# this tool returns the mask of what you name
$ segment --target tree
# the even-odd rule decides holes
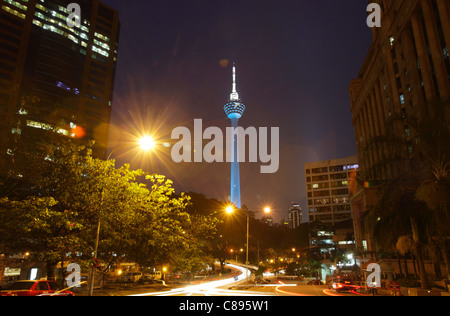
[[[200,249],[204,251],[206,236],[214,231],[216,222],[205,217],[192,217],[185,211],[190,198],[183,193],[177,197],[171,181],[160,175],[149,175],[140,170],[130,170],[129,164],[116,169],[114,160],[106,161],[92,157],[91,147],[79,146],[69,141],[55,144],[46,144],[39,153],[27,156],[27,162],[20,171],[15,171],[14,174],[23,174],[22,180],[11,195],[13,199],[3,198],[0,202],[0,218],[5,225],[0,228],[3,238],[13,253],[26,249],[48,263],[49,278],[57,261],[72,260],[90,260],[95,247],[96,234],[99,230],[99,247],[98,258],[111,265],[117,258],[126,257],[144,266],[175,262],[186,249]]]
[[[405,266],[405,276],[408,277],[408,270],[407,259],[407,254],[413,251],[414,249],[414,242],[411,236],[407,235],[408,236],[403,236],[399,237],[396,246],[396,248],[400,254],[404,256]]]
[[[429,169],[428,176],[420,185],[416,192],[416,198],[420,201],[425,202],[432,216],[432,221],[433,225],[429,227],[428,232],[432,239],[438,243],[446,268],[447,279],[450,279],[449,246],[450,226],[449,228],[450,218],[450,145],[449,136],[444,129],[438,126],[437,129],[443,129],[438,132],[434,140],[437,147],[427,155],[427,160],[429,164]]]
[[[450,152],[449,154],[450,143],[448,119],[444,114],[448,112],[449,102],[429,102],[426,107],[427,111],[414,116],[408,116],[405,111],[400,115],[393,115],[389,121],[386,136],[375,138],[365,146],[365,153],[387,149],[390,154],[390,160],[381,163],[388,163],[394,172],[388,180],[380,181],[374,177],[374,170],[366,170],[362,175],[362,180],[378,182],[378,200],[366,217],[366,225],[372,232],[379,245],[387,249],[392,248],[400,236],[411,235],[414,242],[413,247],[419,266],[421,282],[424,289],[430,289],[430,284],[424,267],[424,249],[426,244],[430,244],[436,236],[441,236],[445,241],[449,233],[447,225],[440,223],[449,223],[448,204],[449,199],[447,181]],[[448,253],[444,245],[444,253]]]
[[[38,198],[32,197],[23,201],[11,201],[7,198],[0,199],[0,221],[2,224],[1,233],[3,242],[8,246],[9,253],[20,253],[29,252],[34,254],[37,260],[43,260],[49,262],[49,271],[51,274],[51,268],[59,261],[63,259],[68,252],[78,250],[73,246],[79,244],[79,240],[76,233],[81,228],[74,220],[76,215],[69,211],[60,212],[56,209],[57,203],[53,198]]]

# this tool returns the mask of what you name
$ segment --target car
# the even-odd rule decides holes
[[[0,291],[3,291],[8,289],[8,287],[16,281],[18,281],[13,277],[5,277],[1,283],[0,284]]]
[[[61,290],[60,286],[56,283],[52,281],[42,280],[38,281],[18,281],[9,286],[7,291],[0,291],[0,296],[56,296],[75,296],[73,292],[65,290]]]
[[[334,278],[330,283],[330,288],[331,288],[337,291],[335,292],[349,291],[355,289],[355,285],[354,284],[350,278],[342,278],[338,277],[340,278]]]
[[[324,284],[323,281],[319,280],[311,280],[307,282],[307,285],[322,285]]]

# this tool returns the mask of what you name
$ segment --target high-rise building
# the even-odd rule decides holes
[[[360,186],[351,199],[354,219],[356,244],[360,249],[375,250],[371,236],[363,232],[364,213],[377,201],[377,182],[392,179],[408,170],[404,160],[399,159],[398,147],[375,141],[378,139],[401,135],[407,141],[412,141],[406,150],[410,153],[403,156],[412,155],[414,140],[409,118],[413,117],[420,118],[430,111],[432,102],[450,102],[450,2],[446,0],[398,0],[394,1],[377,1],[383,10],[381,28],[373,28],[373,41],[358,77],[351,82],[349,89],[358,156],[361,177],[367,184]],[[389,120],[394,117],[403,118],[394,129],[390,128]],[[449,124],[450,114],[447,106],[442,113]]]
[[[290,229],[294,229],[299,228],[302,223],[302,209],[300,203],[298,203],[292,202],[289,209],[289,225]]]
[[[81,142],[96,140],[94,155],[102,158],[106,156],[119,38],[119,26],[118,12],[97,0],[79,0],[75,2],[70,0],[0,0],[0,153],[13,156],[22,152],[32,151],[38,139],[46,138],[49,134],[76,139]],[[74,12],[68,9],[70,2],[80,5],[80,19],[69,19]],[[75,25],[67,22],[72,21]]]
[[[238,145],[238,136],[236,132],[231,140],[232,142],[231,147],[233,150],[231,166],[231,196],[230,200],[237,208],[241,208],[240,180],[240,175]],[[236,76],[236,68],[233,64],[233,78],[232,91],[229,102],[224,106],[224,110],[231,122],[234,130],[238,128],[238,121],[243,115],[245,111],[245,105],[240,101],[239,95],[237,91]]]
[[[352,177],[355,177],[358,171],[358,160],[356,155],[348,158],[308,163],[305,164],[306,185],[306,189],[308,209],[308,218],[310,223],[317,221],[327,224],[333,225],[339,222],[351,219],[352,215],[350,204],[350,185]]]

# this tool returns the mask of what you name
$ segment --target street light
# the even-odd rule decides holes
[[[139,139],[139,143],[140,147],[143,151],[149,152],[153,150],[156,146],[156,143],[153,137],[149,136],[143,136],[143,137]]]
[[[132,147],[134,146],[140,148],[141,151],[146,152],[151,152],[155,149],[157,144],[153,137],[151,136],[145,135],[147,136],[143,136],[136,141],[135,142],[122,145],[115,147],[110,153],[107,159],[107,161],[111,160],[111,158],[114,152],[115,152],[119,149],[127,147]]]
[[[139,146],[142,151],[151,152],[156,147],[156,143],[151,136],[142,136],[138,141]],[[101,227],[101,218],[99,214],[98,222],[96,240],[94,251],[94,260],[96,261],[98,258],[99,239]],[[89,290],[89,296],[93,296],[94,282],[95,274],[93,269],[91,269],[89,277],[89,282],[88,286]],[[110,161],[113,153],[117,150],[124,147],[128,147],[130,145],[121,145],[112,150],[108,157],[106,161]],[[104,188],[102,191],[102,203],[103,205]]]
[[[162,271],[163,269],[163,280],[165,283],[166,279],[167,267],[163,267]]]

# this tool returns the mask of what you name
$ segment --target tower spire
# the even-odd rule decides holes
[[[236,74],[236,67],[234,62],[233,65],[233,77],[232,94],[230,96],[230,101],[239,101],[239,94],[237,92]]]

